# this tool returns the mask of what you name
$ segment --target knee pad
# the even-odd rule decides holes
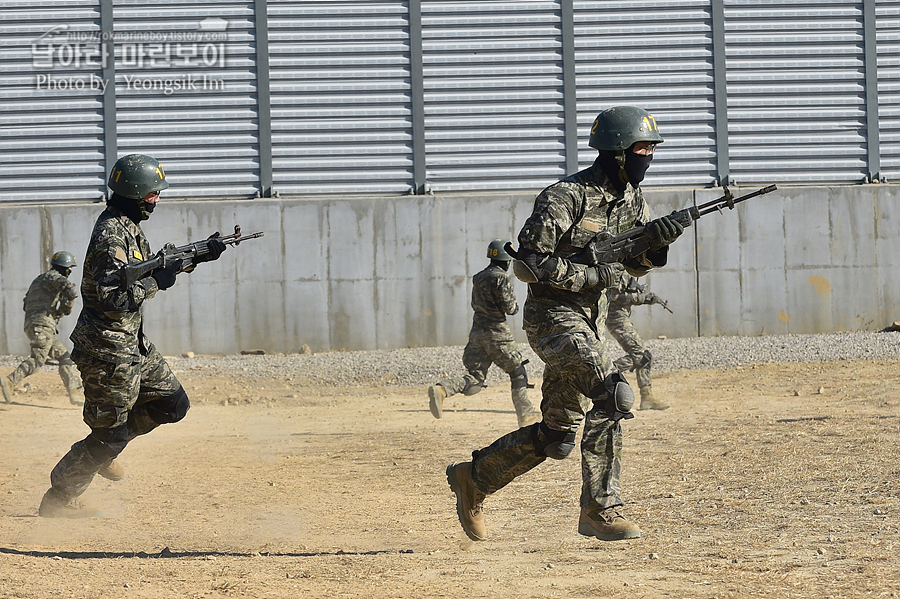
[[[525,366],[529,361],[525,360],[512,372],[508,373],[511,383],[511,388],[514,390],[524,388],[533,389],[534,385],[528,383],[527,372]]]
[[[600,405],[610,420],[617,421],[623,419],[630,419],[634,417],[631,411],[635,401],[634,393],[624,376],[619,372],[614,372],[605,378],[602,383],[592,396],[594,403]]]
[[[111,428],[103,428],[93,429],[85,440],[85,447],[96,463],[101,464],[119,455],[128,443],[128,428],[125,424]]]
[[[571,432],[561,431],[549,428],[543,420],[542,422],[532,425],[533,440],[538,454],[543,455],[552,459],[562,460],[569,456],[575,447],[575,442],[576,432]]]
[[[187,395],[183,388],[179,388],[174,394],[147,403],[143,406],[152,420],[160,424],[174,423],[179,421],[184,418],[190,406],[189,400]]]

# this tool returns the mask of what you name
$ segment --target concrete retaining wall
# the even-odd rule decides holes
[[[296,353],[305,343],[315,351],[465,344],[471,320],[471,276],[486,265],[486,244],[495,237],[514,237],[531,210],[534,194],[495,194],[229,201],[164,201],[144,227],[154,250],[167,241],[182,244],[241,224],[245,233],[263,230],[266,236],[229,249],[218,262],[203,265],[151,301],[146,308],[146,331],[164,353],[234,353],[247,348]],[[669,266],[645,277],[651,288],[670,302],[674,316],[657,306],[635,308],[634,322],[645,336],[750,335],[881,329],[900,317],[900,279],[894,274],[900,262],[900,185],[871,185],[846,187],[787,187],[740,205],[736,210],[704,217],[671,248]],[[29,342],[22,331],[22,298],[34,277],[47,268],[52,251],[66,249],[82,259],[100,204],[0,206],[0,354],[26,354]],[[657,215],[715,198],[721,190],[648,190],[645,195]],[[61,335],[67,345],[81,301],[72,315],[61,322]],[[514,331],[525,342],[520,316],[513,318]],[[520,303],[525,300],[525,285],[516,282]],[[77,285],[81,274],[78,268],[71,276]]]

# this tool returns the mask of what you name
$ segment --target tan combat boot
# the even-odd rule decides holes
[[[10,404],[12,400],[11,393],[11,389],[12,385],[8,381],[7,377],[3,376],[5,377],[0,377],[0,390],[2,390],[2,394],[5,402]]]
[[[644,410],[652,409],[653,410],[665,410],[671,406],[667,403],[654,397],[652,391],[652,387],[648,385],[640,388],[641,401],[639,409]]]
[[[119,464],[115,459],[111,459],[100,468],[97,474],[104,478],[113,481],[118,481],[123,479],[125,475],[124,467]]]
[[[641,532],[638,526],[624,518],[619,512],[617,507],[590,510],[582,508],[579,520],[578,531],[581,535],[594,537],[606,541],[613,541],[641,537]]]
[[[527,396],[527,387],[512,388],[512,400],[516,411],[518,424],[519,428],[531,425],[542,420],[542,415],[540,411],[536,410]]]
[[[86,505],[75,499],[67,499],[52,488],[51,488],[43,496],[39,509],[39,516],[47,518],[85,518],[102,517],[103,513],[97,509]]]
[[[447,395],[446,391],[442,385],[436,384],[430,386],[428,390],[430,410],[434,418],[438,419],[442,418],[443,410],[443,402]]]
[[[457,499],[456,508],[459,521],[468,537],[474,541],[482,541],[486,539],[486,532],[483,514],[483,502],[486,496],[474,486],[471,477],[471,462],[451,463],[446,470],[448,482]]]
[[[84,398],[83,393],[81,388],[76,389],[68,390],[68,397],[71,404],[80,406],[84,405]]]

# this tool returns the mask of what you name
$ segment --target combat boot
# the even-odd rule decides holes
[[[457,499],[456,508],[459,521],[468,537],[474,541],[483,541],[486,537],[486,532],[483,514],[483,501],[487,496],[477,489],[471,479],[471,462],[451,463],[446,470],[447,480]]]
[[[5,377],[0,377],[0,390],[2,390],[2,394],[5,402],[10,404],[12,400],[11,393],[11,389],[12,385],[8,381],[7,377],[3,376]]]
[[[439,384],[429,386],[428,390],[430,410],[434,418],[438,419],[442,418],[443,410],[443,402],[447,395],[446,391],[443,386]]]
[[[619,512],[617,507],[590,510],[586,508],[582,508],[579,520],[578,531],[581,535],[594,537],[606,541],[613,541],[641,537],[641,532],[638,526],[624,518]]]
[[[71,519],[84,518],[102,517],[103,513],[99,510],[95,508],[87,506],[76,499],[67,499],[51,487],[43,496],[39,509],[39,516],[47,518],[67,518]]]
[[[661,400],[655,398],[652,392],[652,387],[648,385],[640,388],[641,402],[639,408],[641,410],[646,410],[650,409],[655,410],[664,410],[670,407],[670,405]]]
[[[84,405],[84,399],[83,394],[80,388],[78,389],[69,390],[68,393],[70,404],[80,406]]]
[[[98,475],[111,481],[118,481],[123,479],[125,475],[125,468],[114,459],[111,459],[102,466],[97,473]]]

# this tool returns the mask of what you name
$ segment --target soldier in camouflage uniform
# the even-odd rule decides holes
[[[59,374],[67,391],[70,403],[80,405],[84,403],[81,379],[68,351],[58,338],[58,323],[62,316],[70,314],[77,295],[76,286],[67,279],[76,264],[75,256],[66,251],[53,253],[50,269],[36,278],[31,284],[24,299],[25,322],[24,329],[31,342],[31,353],[8,377],[0,377],[0,388],[6,403],[11,402],[11,392],[26,378],[42,367],[50,359],[57,361]]]
[[[114,460],[130,441],[162,424],[178,422],[189,409],[188,396],[164,359],[143,332],[143,310],[145,302],[174,284],[179,263],[158,271],[126,288],[123,267],[152,258],[150,246],[139,224],[150,216],[159,200],[159,192],[169,187],[163,169],[154,158],[136,153],[120,158],[111,171],[108,184],[113,193],[95,224],[86,254],[82,282],[83,308],[71,337],[74,344],[72,356],[83,377],[85,394],[84,420],[92,431],[86,438],[74,444],[51,472],[51,487],[44,495],[39,510],[40,517],[99,517],[100,512],[82,505],[77,499],[87,488],[96,474],[115,480],[122,478],[125,470]],[[195,259],[195,263],[217,259],[226,246],[219,241],[209,244],[209,254]]]
[[[463,352],[463,363],[468,372],[465,376],[442,379],[428,389],[431,412],[435,418],[441,418],[443,413],[443,403],[446,398],[459,393],[469,396],[480,392],[485,386],[484,381],[492,363],[504,370],[510,376],[512,397],[520,428],[540,421],[541,415],[533,406],[527,396],[528,383],[524,360],[516,345],[511,331],[506,322],[506,315],[515,315],[519,309],[512,286],[507,273],[511,258],[504,248],[505,240],[495,239],[488,245],[487,256],[490,260],[489,266],[474,276],[471,303],[474,312],[474,316],[468,342]]]
[[[609,288],[607,292],[609,304],[606,328],[627,354],[614,361],[615,368],[621,371],[634,370],[641,396],[640,410],[648,409],[663,410],[669,408],[669,404],[656,398],[653,394],[651,377],[652,355],[630,320],[632,306],[660,303],[661,301],[657,295],[649,291],[632,276],[625,274],[616,286]]]
[[[641,536],[639,528],[620,514],[620,457],[622,449],[622,419],[630,418],[634,395],[621,373],[611,370],[604,339],[605,289],[616,284],[624,269],[637,276],[666,263],[668,247],[682,232],[682,227],[665,216],[648,223],[650,250],[621,264],[616,263],[587,266],[574,261],[597,232],[619,233],[649,220],[649,210],[639,187],[660,137],[654,118],[638,107],[622,106],[603,111],[594,122],[589,145],[600,151],[594,165],[545,189],[535,200],[533,212],[519,233],[514,273],[530,284],[524,311],[524,325],[531,347],[546,364],[542,387],[542,422],[505,435],[483,449],[474,451],[472,461],[452,464],[446,470],[448,482],[457,499],[457,515],[466,534],[473,540],[485,540],[486,532],[482,509],[484,499],[549,458],[564,459],[574,449],[577,428],[585,422],[581,446],[583,479],[578,533],[608,541]]]

